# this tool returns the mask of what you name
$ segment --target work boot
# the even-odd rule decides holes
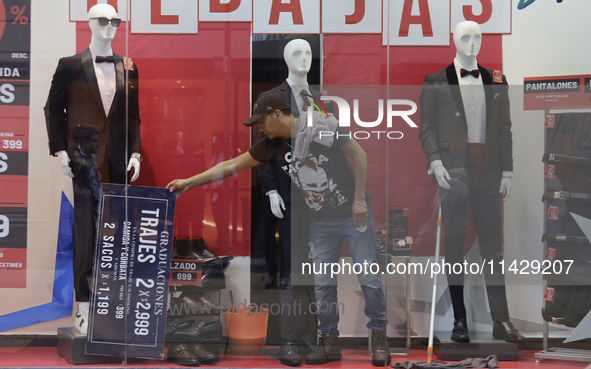
[[[306,356],[306,365],[317,365],[326,363],[330,361],[342,360],[341,349],[338,343],[338,336],[328,336],[326,332],[321,331],[319,338],[319,344],[314,351]]]
[[[372,365],[379,367],[384,367],[391,364],[391,356],[389,350],[385,329],[383,330],[376,330],[372,329],[372,336],[371,340],[372,352]]]
[[[300,366],[300,358],[297,347],[294,343],[290,342],[281,345],[280,347],[278,359],[283,365],[294,366]]]

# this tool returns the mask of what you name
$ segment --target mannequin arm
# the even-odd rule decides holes
[[[428,75],[425,79],[422,91],[420,97],[420,107],[421,121],[419,133],[419,138],[422,142],[422,146],[427,158],[427,163],[430,169],[435,169],[430,165],[434,160],[442,160],[439,145],[438,127],[439,113],[437,108],[438,104],[437,93],[441,86],[436,85]]]
[[[65,151],[68,146],[69,129],[66,110],[68,105],[68,82],[70,78],[69,73],[70,68],[66,64],[65,59],[60,59],[52,81],[47,101],[44,109],[46,121],[46,125],[49,143],[50,155],[56,155],[60,151]]]
[[[500,102],[499,113],[500,114],[497,132],[501,171],[506,172],[513,172],[512,144],[512,134],[511,130],[512,124],[510,114],[510,104],[508,94],[508,86],[504,75],[503,78],[503,84],[496,86],[499,93]]]
[[[203,185],[223,179],[244,169],[250,168],[254,167],[260,163],[251,156],[249,152],[245,152],[236,158],[221,162],[209,169],[192,177],[185,179],[176,179],[170,182],[166,187],[172,192],[176,192],[181,194],[195,187]]]

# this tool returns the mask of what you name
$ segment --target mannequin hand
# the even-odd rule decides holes
[[[71,178],[74,178],[74,174],[72,172],[70,166],[69,168],[70,159],[66,151],[62,150],[56,153],[60,161],[62,167],[63,173],[67,176]]]
[[[283,200],[281,196],[276,192],[272,192],[268,194],[269,197],[271,210],[274,215],[278,218],[283,219],[284,217],[282,212],[281,209],[286,210],[286,208]]]
[[[439,186],[445,189],[450,189],[450,185],[447,181],[451,179],[448,172],[447,171],[444,166],[437,166],[433,171],[434,174],[436,179]]]
[[[501,181],[499,192],[503,194],[503,199],[501,200],[505,201],[509,198],[511,190],[511,178],[507,177],[503,177]]]
[[[138,178],[140,171],[140,163],[138,159],[134,158],[130,158],[129,163],[127,169],[127,171],[129,171],[133,168],[134,169],[134,173],[131,179],[131,182],[133,182]]]

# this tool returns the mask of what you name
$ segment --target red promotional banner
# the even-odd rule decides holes
[[[30,1],[0,0],[0,288],[26,288],[26,267],[28,167],[29,117],[30,33]]]

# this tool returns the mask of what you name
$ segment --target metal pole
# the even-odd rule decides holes
[[[438,274],[435,274],[433,280],[433,285],[432,298],[430,320],[429,336],[428,349],[428,354],[427,363],[432,363],[433,349],[434,327],[436,300]],[[435,263],[438,264],[439,260],[441,237],[442,218],[441,217],[441,205],[439,205],[439,210],[437,222],[436,249],[435,247]]]

